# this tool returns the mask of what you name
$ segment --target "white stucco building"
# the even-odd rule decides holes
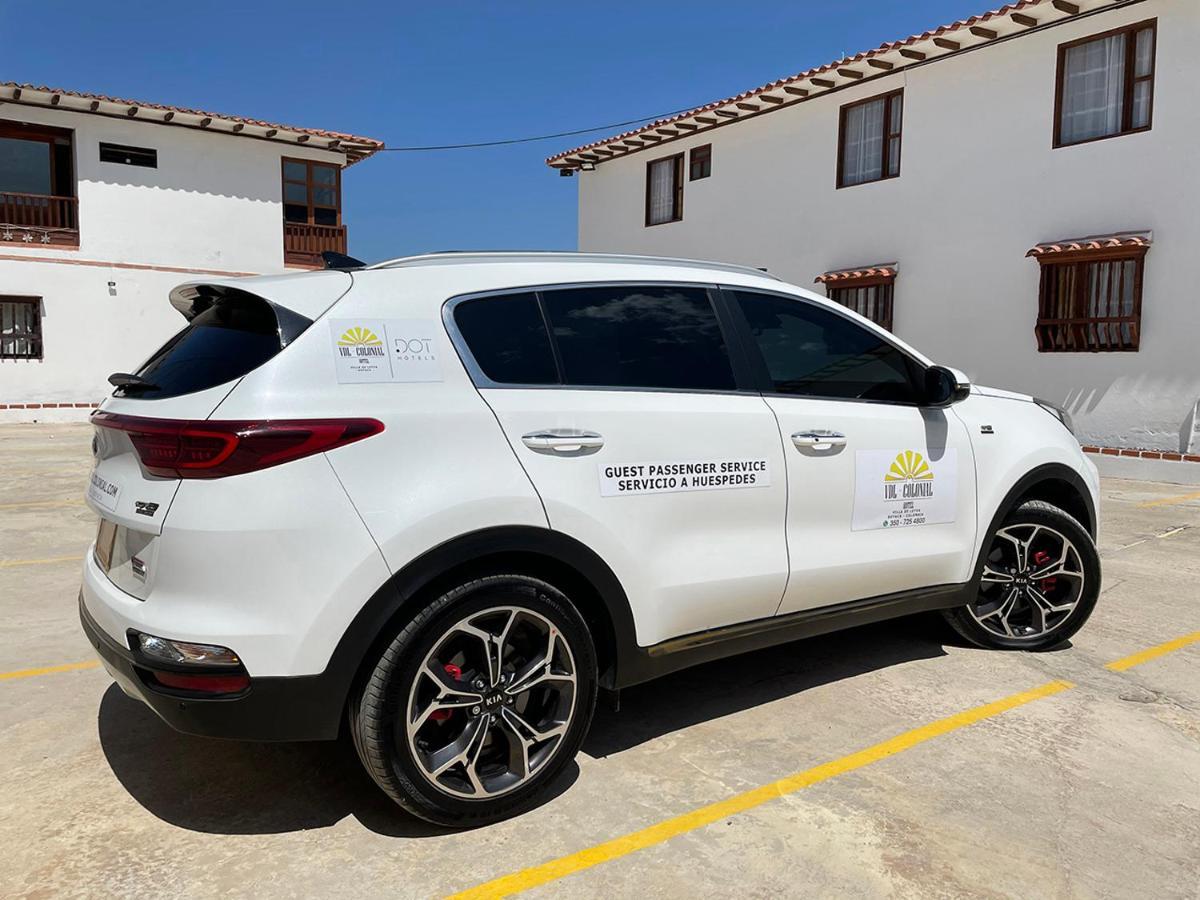
[[[1194,282],[1200,235],[1200,174],[1194,156],[1200,132],[1199,74],[1200,4],[1191,0],[1024,0],[1009,6],[807,71],[644,127],[554,156],[548,165],[579,174],[579,249],[711,258],[764,267],[793,283],[822,284],[829,295],[880,322],[943,363],[961,368],[982,383],[1034,394],[1069,408],[1083,444],[1150,458],[1200,457],[1200,307]]]
[[[320,251],[346,252],[346,227],[341,214],[341,170],[383,148],[375,139],[179,108],[12,83],[0,83],[0,421],[83,419],[108,390],[107,375],[139,364],[184,324],[166,299],[171,287],[196,275],[260,274],[320,265]]]

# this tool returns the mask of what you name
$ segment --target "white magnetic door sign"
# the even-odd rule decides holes
[[[437,323],[428,320],[330,319],[333,355],[339,383],[410,382],[436,382],[442,380],[440,361],[441,346]]]
[[[853,531],[950,523],[956,520],[957,450],[935,448],[924,452],[911,448],[896,449],[857,451],[855,463],[855,492],[852,523]]]

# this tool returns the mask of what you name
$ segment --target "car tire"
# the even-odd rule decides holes
[[[1100,592],[1101,572],[1098,553],[1092,537],[1078,521],[1063,510],[1043,501],[1026,501],[1009,514],[987,539],[972,583],[975,593],[970,604],[943,612],[957,633],[977,646],[996,649],[1045,650],[1063,643],[1079,630],[1091,615]]]
[[[580,747],[590,724],[597,695],[597,663],[591,635],[580,613],[563,593],[543,580],[515,574],[479,578],[446,591],[415,614],[385,648],[349,704],[350,730],[361,761],[377,784],[406,811],[434,824],[453,827],[474,827],[517,815],[543,802]]]

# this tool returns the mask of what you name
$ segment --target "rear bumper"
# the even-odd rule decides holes
[[[165,722],[177,731],[200,736],[253,741],[286,741],[331,740],[338,736],[345,696],[340,684],[325,675],[251,678],[251,687],[237,696],[198,699],[165,692],[150,685],[145,677],[152,670],[133,650],[120,644],[103,631],[87,611],[82,590],[79,605],[82,628],[106,669],[125,693],[145,703]]]

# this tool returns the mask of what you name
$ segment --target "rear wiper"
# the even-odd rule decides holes
[[[158,385],[148,381],[135,374],[117,372],[112,374],[108,378],[108,382],[112,385],[125,391],[124,392],[159,389]]]

